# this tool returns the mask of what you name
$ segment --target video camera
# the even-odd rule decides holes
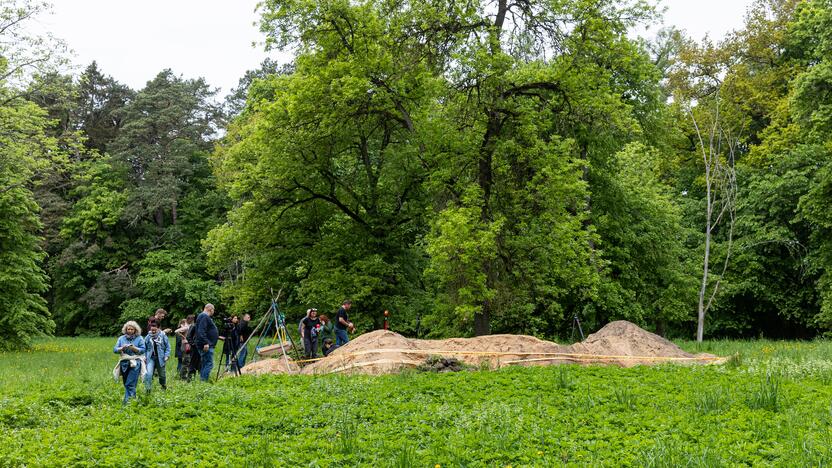
[[[224,331],[223,336],[227,336],[235,327],[237,325],[233,323],[233,317],[229,316],[222,319],[223,333]]]

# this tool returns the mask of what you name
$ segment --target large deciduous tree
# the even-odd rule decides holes
[[[272,45],[298,51],[293,74],[262,79],[250,88],[248,103],[216,155],[216,173],[237,204],[226,224],[209,235],[213,268],[226,272],[228,294],[244,309],[263,299],[268,285],[295,283],[290,300],[335,305],[344,295],[359,299],[357,311],[399,307],[408,322],[422,314],[434,333],[489,333],[493,330],[557,333],[574,311],[590,313],[596,321],[622,317],[642,319],[661,292],[643,290],[643,281],[616,286],[614,276],[631,269],[670,268],[683,252],[681,238],[662,232],[669,241],[657,243],[660,254],[643,260],[624,239],[598,237],[599,226],[614,213],[628,226],[627,218],[673,230],[679,216],[668,199],[636,215],[604,194],[621,165],[616,155],[628,142],[656,143],[663,130],[655,115],[661,104],[660,75],[639,43],[627,38],[628,27],[651,17],[652,10],[639,2],[484,2],[480,3],[371,1],[361,3],[264,1],[262,27]],[[629,193],[645,182],[635,175],[614,185]],[[623,154],[657,154],[647,146]],[[677,301],[667,317],[678,317],[683,306]],[[667,274],[664,278],[678,287],[680,274]],[[633,302],[640,304],[622,311],[616,305]]]
[[[32,338],[53,332],[54,326],[42,295],[47,290],[47,281],[42,265],[44,253],[40,243],[40,230],[39,209],[32,190],[50,165],[61,159],[62,154],[56,140],[47,132],[50,125],[45,111],[27,99],[26,88],[32,74],[53,70],[60,43],[54,43],[55,49],[41,38],[29,36],[25,27],[32,19],[46,10],[46,5],[33,2],[1,1],[0,6],[0,301],[0,350],[21,348],[31,345]]]

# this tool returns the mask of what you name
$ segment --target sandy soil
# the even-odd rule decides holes
[[[378,330],[358,336],[326,358],[305,365],[298,371],[296,364],[290,363],[290,373],[315,374],[338,372],[373,374],[394,373],[420,365],[430,356],[455,358],[469,365],[497,368],[512,365],[552,365],[568,363],[593,364],[609,364],[622,366],[649,365],[670,362],[686,364],[720,362],[715,356],[705,354],[695,355],[687,353],[671,342],[626,321],[616,321],[605,326],[582,342],[566,346],[523,335],[493,335],[470,338],[455,338],[443,340],[428,340],[410,339],[390,331]],[[243,374],[286,373],[287,369],[283,359],[265,359],[243,367]]]

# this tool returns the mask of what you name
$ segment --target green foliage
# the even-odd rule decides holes
[[[27,53],[38,62],[46,60],[38,43],[22,34],[21,24],[44,9],[42,5],[0,1],[0,108],[0,285],[0,301],[3,305],[0,311],[0,350],[18,349],[30,346],[34,337],[53,332],[54,326],[43,296],[47,288],[47,279],[42,267],[44,253],[41,247],[39,210],[32,189],[41,172],[65,155],[58,147],[57,140],[49,135],[48,130],[50,123],[44,110],[22,97],[21,91],[15,87],[15,80],[28,70]]]
[[[209,300],[217,301],[216,283],[205,272],[201,241],[208,229],[218,224],[225,209],[225,198],[217,190],[208,165],[206,156],[221,118],[218,106],[211,101],[213,93],[202,80],[184,80],[166,69],[137,93],[102,74],[94,63],[84,73],[74,89],[78,97],[69,110],[73,124],[88,134],[87,149],[69,168],[69,190],[62,196],[70,205],[61,221],[60,232],[61,243],[49,262],[53,283],[51,304],[60,332],[65,334],[109,332],[126,318],[144,318],[161,306],[172,311],[176,317],[184,316]],[[95,153],[106,150],[109,154]]]
[[[681,210],[671,196],[671,188],[660,179],[659,153],[639,143],[627,145],[616,155],[611,172],[597,184],[603,186],[594,201],[599,213],[597,227],[601,239],[604,256],[609,262],[610,278],[605,286],[606,298],[604,316],[614,319],[624,319],[636,322],[677,323],[685,321],[694,307],[696,292],[695,271],[687,261],[691,254],[685,247],[686,229],[683,224]]]
[[[653,11],[643,5],[566,2],[496,14],[473,5],[454,4],[442,9],[433,4],[264,2],[261,26],[273,48],[298,47],[293,73],[263,77],[249,85],[248,102],[215,156],[215,174],[236,203],[227,223],[211,232],[206,244],[212,269],[225,277],[223,292],[240,310],[261,304],[267,287],[289,286],[289,305],[321,302],[333,307],[341,297],[352,296],[358,317],[375,310],[392,309],[411,326],[421,317],[435,335],[485,333],[494,330],[552,334],[562,330],[572,312],[597,308],[599,323],[634,297],[637,282],[615,292],[613,271],[630,271],[623,255],[608,257],[622,262],[607,270],[604,240],[596,235],[593,200],[606,189],[601,181],[615,177],[614,155],[629,141],[655,138],[663,124],[652,115],[660,105],[659,75],[639,45],[625,36],[627,27],[650,18]],[[685,303],[677,301],[684,273],[677,268],[655,289],[638,298],[645,306],[664,290],[661,316],[678,320]],[[669,236],[657,265],[644,264],[661,276],[682,253]],[[672,229],[675,218],[668,198],[664,205],[643,213],[645,225],[658,215],[660,229]],[[640,318],[647,314],[631,310],[616,314]],[[610,239],[622,254],[628,246]],[[550,46],[560,51],[549,60]]]
[[[778,411],[782,403],[780,393],[780,382],[777,376],[768,373],[761,380],[758,388],[753,389],[748,396],[747,403],[751,409],[765,409],[771,411]]]
[[[397,331],[442,336],[505,332],[564,337],[576,313],[590,331],[613,319],[627,319],[665,334],[689,334],[704,246],[705,187],[696,133],[682,104],[692,102],[691,116],[736,140],[737,216],[731,230],[724,222],[712,233],[712,265],[728,265],[724,274],[712,269],[708,287],[720,286],[707,322],[709,335],[812,336],[832,330],[832,98],[832,7],[828,0],[757,0],[747,14],[745,26],[719,42],[695,43],[675,29],[665,30],[651,43],[631,38],[630,30],[656,22],[656,10],[641,1],[482,2],[262,1],[260,26],[268,47],[295,51],[292,63],[265,62],[244,76],[224,105],[234,117],[230,123],[209,84],[164,70],[136,92],[90,64],[76,80],[51,66],[63,45],[27,35],[21,24],[49,7],[39,2],[0,0],[0,113],[3,129],[0,153],[0,276],[8,286],[0,297],[13,311],[0,314],[0,328],[21,327],[3,342],[17,348],[39,332],[52,330],[47,307],[60,334],[108,333],[123,319],[144,317],[160,306],[182,316],[209,300],[236,312],[265,309],[270,293],[280,290],[287,311],[314,306],[330,312],[349,296],[359,330],[381,327],[383,309],[392,311]],[[670,457],[707,455],[680,452],[669,438],[656,445]]]
[[[149,253],[135,265],[140,269],[136,279],[136,286],[142,289],[141,297],[129,299],[121,304],[122,312],[119,322],[146,318],[154,308],[164,307],[175,319],[183,318],[195,310],[195,306],[209,302],[214,303],[218,302],[218,288],[215,282],[202,273],[201,258],[189,251],[158,250]]]
[[[144,464],[186,463],[195,467],[231,464],[254,466],[436,466],[576,465],[617,466],[821,465],[830,462],[829,426],[831,389],[817,367],[829,362],[832,346],[828,341],[798,342],[703,342],[701,346],[722,355],[741,350],[748,360],[735,370],[719,366],[640,366],[632,368],[589,366],[516,367],[499,370],[452,373],[414,373],[380,376],[247,376],[225,379],[210,385],[171,380],[167,392],[157,391],[126,408],[121,408],[122,386],[111,379],[113,339],[73,339],[38,340],[32,352],[0,353],[0,465],[115,465],[135,463],[135,452],[114,450],[126,431],[152,427],[164,434],[179,434],[189,439],[133,437],[135,448]],[[750,407],[746,398],[765,387],[769,366],[784,369],[777,386],[778,411]],[[575,386],[565,389],[559,382],[564,374]],[[222,423],[228,413],[234,414],[234,424]],[[702,407],[703,389],[708,398],[708,410]]]

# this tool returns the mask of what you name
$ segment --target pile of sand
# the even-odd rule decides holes
[[[716,356],[703,354],[698,356],[686,352],[670,341],[658,335],[646,331],[634,324],[627,321],[616,321],[608,324],[596,333],[589,335],[585,341],[568,346],[569,353],[584,354],[596,356],[604,355],[607,362],[627,367],[639,364],[654,364],[664,362],[709,361]],[[670,359],[656,359],[658,358],[672,358]]]
[[[280,374],[291,373],[295,374],[300,372],[300,367],[291,360],[288,360],[288,369],[287,366],[287,361],[282,356],[260,360],[246,364],[241,370],[242,374],[260,375],[265,374]]]
[[[315,374],[339,372],[355,372],[369,374],[393,373],[422,364],[431,356],[454,358],[469,365],[497,368],[509,365],[548,365],[568,363],[592,364],[599,363],[628,366],[669,362],[688,363],[716,363],[715,356],[702,354],[695,356],[685,352],[671,342],[626,321],[617,321],[609,324],[582,342],[566,346],[523,335],[493,335],[470,338],[457,338],[442,340],[429,340],[409,339],[390,331],[378,330],[357,337],[325,358],[306,365],[299,372],[303,374]],[[285,361],[281,358],[264,360],[243,367],[243,374],[287,373]],[[295,363],[290,363],[291,373],[297,373]]]

